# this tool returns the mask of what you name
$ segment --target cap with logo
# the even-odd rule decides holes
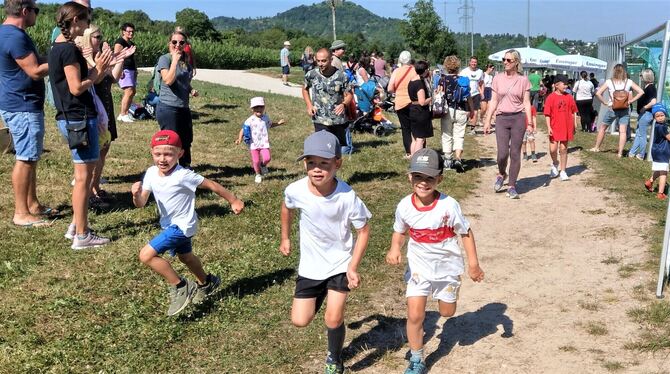
[[[433,177],[435,177],[442,174],[442,164],[440,156],[434,149],[425,148],[417,151],[413,154],[410,161],[409,172],[412,173],[418,173],[427,175]]]
[[[324,130],[322,130],[312,134],[305,139],[304,144],[304,150],[302,155],[296,160],[299,161],[309,156],[315,156],[329,159],[332,158],[341,158],[341,146],[336,136],[331,133]]]
[[[182,148],[182,143],[180,138],[178,134],[171,130],[160,130],[152,136],[151,143],[152,148],[156,146],[163,145],[168,145],[177,147]]]

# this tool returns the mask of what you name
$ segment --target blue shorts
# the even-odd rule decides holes
[[[96,162],[99,158],[99,137],[97,125],[97,118],[87,119],[87,128],[88,132],[89,146],[85,148],[72,149],[71,152],[72,158],[74,163],[87,163]],[[57,126],[67,143],[67,132],[66,127],[67,121],[63,120],[57,120]]]
[[[289,65],[286,65],[282,66],[282,74],[285,75],[289,75],[290,73],[290,69]]]
[[[171,225],[162,231],[149,242],[149,245],[160,255],[169,250],[170,256],[175,256],[175,253],[182,254],[190,253],[192,250],[192,242],[190,237],[186,237],[177,225]]]
[[[614,110],[609,108],[605,114],[603,118],[602,123],[608,126],[617,124],[620,126],[627,126],[630,121],[629,109]]]
[[[0,110],[0,114],[10,131],[12,138],[16,154],[16,160],[23,161],[38,161],[43,151],[45,129],[43,112],[10,112]]]

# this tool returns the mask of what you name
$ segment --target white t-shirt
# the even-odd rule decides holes
[[[467,77],[470,81],[470,86],[471,96],[475,96],[480,94],[479,89],[479,82],[483,80],[484,73],[481,69],[471,70],[470,67],[465,67],[467,68],[462,69],[458,76]]]
[[[270,148],[269,142],[269,138],[268,129],[272,126],[272,122],[267,114],[263,114],[260,118],[252,114],[244,123],[249,126],[251,130],[251,142],[249,146],[250,150],[257,149]]]
[[[400,233],[409,232],[410,237],[407,247],[408,268],[412,275],[416,274],[428,280],[442,280],[449,276],[458,276],[464,273],[464,261],[462,251],[458,244],[458,235],[467,234],[470,224],[462,214],[460,206],[456,200],[451,197],[441,193],[438,199],[430,207],[418,207],[414,202],[414,194],[410,194],[402,199],[398,205],[395,214],[394,231]]]
[[[182,231],[186,237],[191,237],[196,234],[198,217],[195,211],[195,189],[204,181],[204,177],[190,170],[177,165],[174,171],[169,176],[160,176],[157,166],[153,166],[148,169],[145,174],[142,187],[144,190],[152,192],[156,201],[160,215],[160,224],[162,229],[165,229],[171,225],[177,225]]]
[[[298,275],[315,280],[323,280],[340,273],[345,273],[352,256],[354,243],[351,226],[357,229],[363,228],[371,217],[371,213],[348,184],[338,179],[335,191],[327,197],[315,196],[308,188],[308,178],[305,177],[288,185],[284,192],[284,202],[287,208],[300,210],[299,232],[300,242],[300,259]]]
[[[492,88],[493,74],[490,74],[484,73],[484,77],[483,79],[485,88]]]
[[[573,89],[576,95],[575,100],[584,100],[593,99],[594,89],[593,83],[587,80],[579,79],[574,85]]]

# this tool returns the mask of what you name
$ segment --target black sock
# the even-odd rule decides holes
[[[176,285],[177,288],[181,288],[185,286],[186,286],[187,283],[185,279],[184,278],[180,278],[180,282]]]
[[[205,287],[209,285],[210,279],[211,278],[211,274],[207,274],[205,281],[203,284],[198,284],[198,287]]]
[[[339,327],[335,328],[327,328],[328,344],[328,354],[326,362],[329,363],[342,363],[342,353],[346,330],[343,322]]]

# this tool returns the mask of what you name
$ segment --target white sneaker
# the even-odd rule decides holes
[[[559,176],[559,172],[555,165],[552,165],[551,168],[550,172],[550,176],[551,178],[555,178]]]
[[[563,181],[568,181],[569,179],[569,178],[567,174],[564,170],[561,170],[559,176],[560,174],[560,180]]]
[[[261,168],[261,175],[267,175],[269,171],[266,165],[262,165]]]
[[[255,183],[261,183],[262,181],[262,175],[260,174],[256,174],[255,179],[254,178]]]
[[[117,121],[125,122],[126,123],[130,123],[134,122],[134,119],[128,114],[124,115],[120,115],[117,117]]]

